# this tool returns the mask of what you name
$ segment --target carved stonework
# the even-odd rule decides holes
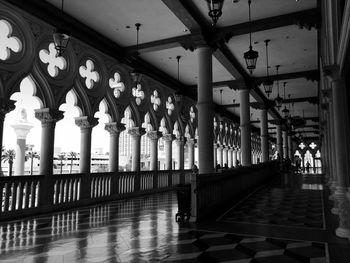
[[[143,128],[137,127],[133,127],[128,129],[128,134],[129,134],[134,137],[141,136],[145,134],[145,129]]]
[[[175,135],[171,134],[166,134],[162,136],[163,141],[168,141],[166,142],[173,141],[175,139]]]
[[[123,131],[125,130],[125,124],[113,122],[114,123],[106,123],[105,126],[105,130],[109,132],[112,135],[118,135]]]
[[[336,81],[340,79],[339,65],[331,65],[329,66],[324,66],[323,69],[324,76],[328,78],[331,81]]]
[[[343,237],[349,237],[348,235],[350,232],[350,204],[346,196],[346,190],[348,190],[344,187],[337,187],[337,189],[334,194],[334,199],[337,201],[338,213],[340,219],[339,223],[339,227],[336,231],[337,235]]]
[[[75,123],[79,128],[84,129],[88,129],[92,128],[98,124],[98,119],[93,117],[83,116],[84,117],[79,117],[75,118]]]
[[[42,125],[49,124],[53,124],[62,119],[63,119],[64,115],[63,116],[63,111],[61,111],[54,109],[46,108],[42,108],[44,109],[39,109],[35,110],[35,117],[41,121]]]
[[[35,38],[39,38],[38,37],[41,33],[41,29],[39,25],[38,24],[33,22],[29,22],[30,26],[30,27]]]
[[[3,121],[6,114],[11,111],[15,109],[15,101],[11,100],[6,100],[2,98],[0,98],[0,120]]]
[[[147,137],[151,140],[157,140],[162,137],[162,133],[158,131],[151,131],[147,133]]]
[[[182,136],[180,136],[180,137],[176,139],[177,146],[178,145],[184,145],[186,143],[187,139],[186,137]]]

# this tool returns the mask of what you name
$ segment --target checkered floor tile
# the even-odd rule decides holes
[[[271,185],[257,191],[246,199],[236,205],[225,214],[222,220],[226,221],[265,224],[300,227],[315,228],[321,229],[324,227],[322,191],[316,190],[306,190],[291,188],[284,188],[272,186]],[[309,178],[307,178],[308,182],[311,183]]]

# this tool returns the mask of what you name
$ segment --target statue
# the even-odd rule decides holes
[[[21,108],[19,111],[19,122],[23,122],[26,123],[28,122],[27,117],[27,113],[25,108]]]

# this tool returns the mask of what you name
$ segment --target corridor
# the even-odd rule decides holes
[[[320,175],[287,175],[279,182],[263,186],[233,205],[215,221],[183,224],[180,225],[174,221],[177,210],[176,192],[168,192],[126,200],[122,200],[74,210],[4,223],[0,224],[0,262],[7,262],[284,262],[348,262],[350,249],[345,240],[335,237],[333,228],[336,224],[336,217],[330,214],[327,191],[323,189],[322,179]]]

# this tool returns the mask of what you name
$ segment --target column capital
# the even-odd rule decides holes
[[[192,145],[196,144],[197,140],[198,139],[192,138],[187,138],[187,142],[185,143],[190,144],[194,144]]]
[[[176,138],[175,135],[171,134],[163,134],[162,139],[165,141],[169,142],[170,140],[170,142],[174,140]]]
[[[0,98],[0,119],[2,119],[3,120],[6,114],[15,109],[15,102],[17,102],[13,100],[9,100],[2,98]]]
[[[82,117],[76,117],[75,120],[75,124],[81,129],[88,129],[92,128],[98,124],[98,119],[93,117],[88,116],[84,116]]]
[[[125,130],[125,124],[121,123],[114,122],[110,123],[106,123],[104,129],[110,133],[112,135],[118,135],[123,131]]]
[[[176,137],[175,142],[178,144],[185,144],[187,140],[187,138],[183,136],[181,136],[177,138]]]
[[[150,140],[154,141],[152,140],[156,140],[156,141],[160,138],[162,137],[162,133],[158,131],[151,131],[147,132],[147,136]]]
[[[35,112],[35,117],[41,121],[42,125],[46,125],[55,123],[60,120],[63,119],[64,115],[63,116],[63,111],[58,110],[49,108],[44,108],[42,109],[36,109]]]
[[[146,133],[144,128],[140,127],[133,127],[128,129],[128,134],[132,136],[133,137],[140,137]]]
[[[324,76],[328,78],[331,81],[337,81],[341,79],[340,70],[339,66],[334,64],[335,65],[331,65],[325,66],[323,68],[323,72]]]

